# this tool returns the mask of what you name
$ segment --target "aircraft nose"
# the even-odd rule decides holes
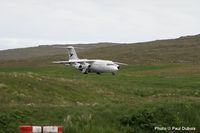
[[[114,67],[113,68],[114,71],[118,71],[119,70],[118,66]]]

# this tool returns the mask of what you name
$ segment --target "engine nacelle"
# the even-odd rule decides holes
[[[90,64],[86,63],[82,64],[79,66],[79,68],[84,69],[88,69],[92,66]]]
[[[74,65],[75,68],[81,70],[86,69],[88,69],[92,66],[90,64],[86,63],[83,64],[77,63]]]
[[[80,63],[77,63],[72,65],[77,69],[81,69],[81,67],[82,67]]]

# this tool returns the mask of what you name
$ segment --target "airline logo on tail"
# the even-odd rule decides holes
[[[70,53],[70,57],[74,56],[73,55],[73,53]]]

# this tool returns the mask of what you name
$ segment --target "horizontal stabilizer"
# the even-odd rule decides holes
[[[114,62],[115,64],[122,65],[129,65],[127,64],[118,62]]]

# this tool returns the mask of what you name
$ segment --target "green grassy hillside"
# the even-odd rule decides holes
[[[154,130],[154,126],[167,127],[177,126],[196,127],[196,132],[200,132],[200,77],[199,50],[199,36],[192,37],[186,37],[173,40],[157,41],[139,44],[128,45],[130,44],[108,46],[104,47],[98,46],[99,48],[86,49],[78,52],[80,57],[98,58],[109,59],[124,62],[130,64],[127,66],[122,66],[121,70],[117,72],[115,76],[109,73],[100,75],[94,74],[83,74],[76,70],[68,66],[51,64],[51,60],[65,60],[66,56],[65,53],[58,53],[54,51],[50,54],[42,53],[35,57],[35,53],[39,50],[32,51],[26,58],[22,58],[22,54],[14,59],[12,54],[3,58],[0,62],[0,133],[12,133],[19,132],[19,125],[62,125],[64,128],[64,132],[81,133],[114,133],[129,132],[134,133],[159,132]],[[10,51],[5,51],[4,55]],[[175,131],[165,131],[169,133]],[[14,50],[15,54],[19,53]]]
[[[104,74],[100,75],[92,74],[84,75],[80,73],[72,68],[61,66],[25,67],[20,66],[0,67],[0,102],[1,106],[0,111],[0,132],[16,132],[19,125],[27,124],[36,125],[60,125],[64,126],[65,132],[136,132],[153,132],[153,126],[189,126],[196,127],[199,131],[200,119],[200,89],[200,69],[199,65],[156,65],[152,66],[143,65],[123,67],[114,77],[110,74]]]

